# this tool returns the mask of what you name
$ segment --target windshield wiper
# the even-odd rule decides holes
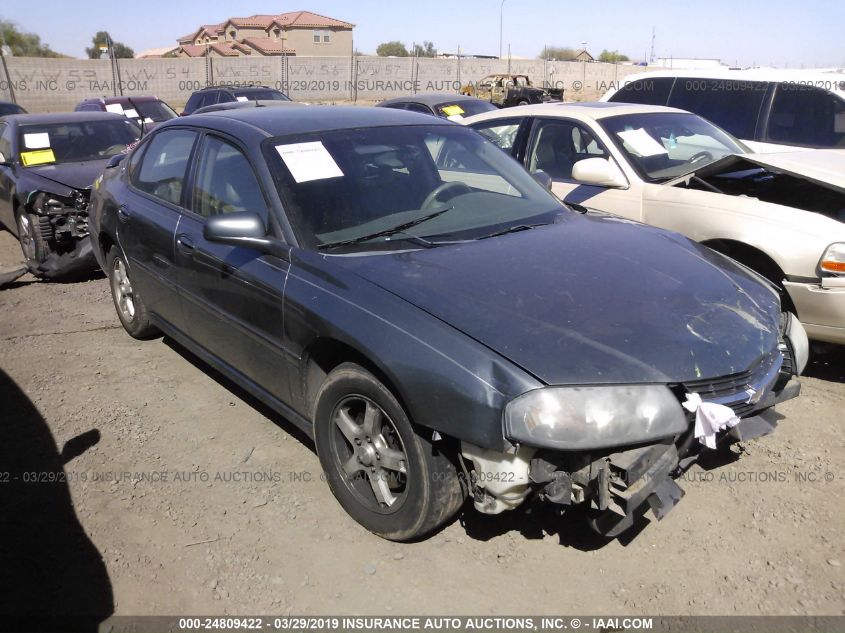
[[[317,250],[324,250],[344,246],[353,245],[381,237],[385,237],[399,233],[403,233],[408,229],[418,225],[443,214],[452,209],[454,207],[451,206],[442,208],[428,214],[400,224],[396,226],[376,232],[354,238],[321,244],[317,246]],[[413,235],[409,234],[410,237],[417,241],[424,242],[433,243]]]
[[[487,235],[482,236],[476,239],[486,239],[512,233],[519,232],[550,224],[549,222],[540,222],[542,223],[528,224],[518,224]]]

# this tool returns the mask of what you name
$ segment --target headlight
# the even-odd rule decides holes
[[[567,450],[583,450],[633,444],[666,437],[686,431],[688,427],[687,419],[677,399],[667,387],[660,385],[633,385],[627,386],[551,387],[538,389],[519,396],[507,405],[504,420],[506,436],[511,440],[529,445]]]
[[[845,274],[845,243],[834,243],[827,248],[820,261],[819,265],[819,269],[822,275],[840,275]]]

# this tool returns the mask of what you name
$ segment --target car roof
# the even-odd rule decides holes
[[[58,113],[36,114],[16,114],[3,117],[5,121],[20,124],[47,124],[75,122],[118,119],[119,120],[127,120],[125,116],[114,113],[104,112],[62,112]]]
[[[159,126],[158,131],[170,126],[188,123],[212,127],[225,130],[227,122],[239,122],[247,124],[269,136],[282,136],[292,134],[302,134],[342,129],[405,125],[459,125],[443,119],[437,119],[425,114],[387,108],[347,106],[327,106],[284,108],[254,108],[226,110],[191,115],[180,119],[172,119]]]
[[[635,114],[658,113],[686,113],[686,111],[671,107],[610,102],[576,102],[570,103],[552,102],[542,104],[519,106],[480,114],[464,119],[464,123],[472,123],[489,119],[506,118],[516,116],[532,116],[565,117],[597,120],[614,116]]]
[[[716,68],[718,69],[669,69],[632,74],[616,82],[621,86],[639,79],[660,78],[672,78],[715,79],[795,83],[799,85],[813,86],[845,95],[845,73],[840,70],[819,70],[760,68],[744,69]]]
[[[380,102],[377,106],[384,106],[399,103],[406,103],[410,102],[419,103],[430,106],[438,105],[442,103],[449,102],[484,101],[475,97],[455,93],[441,92],[430,92],[426,93],[419,93],[390,99]]]
[[[286,107],[295,106],[306,107],[309,105],[301,102],[274,100],[264,100],[260,99],[258,100],[239,101],[220,103],[204,106],[193,111],[190,115],[208,113],[223,110],[231,110],[252,108],[271,107],[283,106]]]

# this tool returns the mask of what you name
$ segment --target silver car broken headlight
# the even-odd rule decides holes
[[[507,405],[504,416],[505,434],[509,440],[533,446],[569,450],[583,450],[634,444],[670,436],[687,431],[688,422],[679,402],[669,389],[662,385],[633,385],[625,386],[548,387],[535,390],[517,397]]]

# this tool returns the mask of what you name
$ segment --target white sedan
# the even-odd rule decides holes
[[[730,135],[697,115],[667,107],[610,103],[558,104],[516,107],[469,117],[463,121],[522,163],[531,172],[546,180],[551,177],[551,190],[567,203],[596,209],[682,233],[745,264],[781,288],[784,308],[798,314],[812,340],[845,344],[845,150],[814,150],[800,153],[754,154]]]

